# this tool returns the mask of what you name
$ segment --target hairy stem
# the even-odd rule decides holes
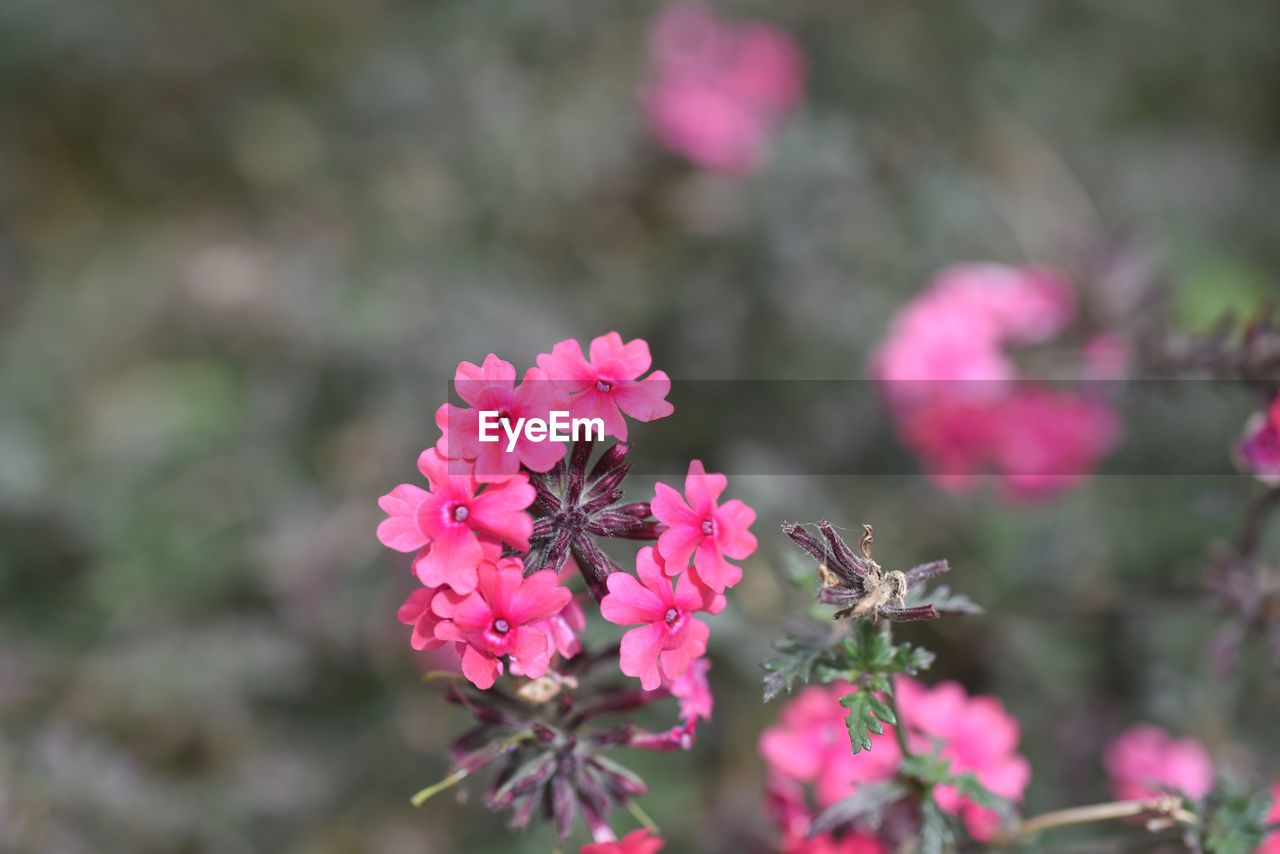
[[[1155,813],[1166,816],[1178,822],[1189,824],[1199,823],[1197,816],[1181,806],[1179,802],[1171,802],[1166,798],[1110,802],[1060,810],[1043,814],[1021,822],[1016,832],[998,835],[993,841],[999,844],[1008,844],[1051,828],[1079,824],[1133,817]]]

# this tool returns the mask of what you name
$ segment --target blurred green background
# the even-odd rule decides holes
[[[807,101],[785,122],[767,166],[744,180],[712,176],[657,148],[638,106],[654,4],[564,0],[305,0],[252,2],[5,0],[0,14],[0,850],[20,852],[548,852],[546,829],[513,838],[484,810],[442,797],[415,811],[408,795],[445,774],[444,745],[466,722],[427,686],[394,611],[411,587],[406,559],[378,546],[376,497],[414,472],[456,363],[495,352],[522,368],[560,339],[617,331],[650,341],[657,366],[680,379],[858,378],[889,317],[944,264],[969,259],[1063,263],[1122,228],[1140,230],[1175,286],[1180,320],[1193,329],[1273,293],[1279,264],[1280,4],[1160,2],[724,2],[723,15],[766,20],[792,33],[809,58]],[[914,629],[940,655],[934,673],[998,695],[1024,723],[1023,748],[1036,765],[1030,810],[1105,798],[1099,745],[1139,718],[1206,740],[1225,766],[1280,768],[1277,685],[1263,651],[1252,651],[1235,677],[1211,676],[1202,648],[1222,618],[1196,589],[1210,541],[1230,534],[1255,487],[1245,477],[1104,477],[1053,503],[1013,507],[993,493],[949,497],[916,477],[828,477],[731,477],[731,493],[756,507],[761,548],[712,633],[717,713],[693,753],[636,758],[655,791],[644,803],[680,851],[731,851],[764,825],[756,737],[780,707],[760,705],[758,663],[804,597],[785,593],[783,519],[874,522],[882,564],[949,557],[953,583],[989,608],[989,616]],[[1232,433],[1186,431],[1187,423],[1242,424],[1255,400],[1201,397],[1191,412],[1127,443],[1152,448],[1150,470],[1224,456]],[[892,436],[796,414],[801,428],[864,443],[868,455],[896,453]],[[735,446],[730,435],[712,470],[746,469],[769,449]]]

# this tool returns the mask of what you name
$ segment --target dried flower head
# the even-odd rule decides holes
[[[970,613],[970,607],[936,608],[930,604],[907,607],[906,600],[908,592],[930,578],[948,571],[949,567],[945,560],[923,564],[905,572],[897,570],[886,571],[871,557],[872,525],[864,525],[864,532],[859,544],[860,556],[854,552],[829,523],[824,521],[817,526],[823,540],[798,523],[787,523],[782,526],[785,533],[801,548],[819,562],[818,571],[821,581],[818,596],[820,602],[843,606],[834,618],[869,619],[876,620],[881,617],[896,621],[907,621],[935,619],[942,613]]]

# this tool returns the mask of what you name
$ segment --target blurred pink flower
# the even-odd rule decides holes
[[[845,719],[847,711],[838,701],[853,688],[849,683],[837,683],[827,687],[809,686],[785,707],[777,724],[765,730],[760,739],[760,751],[770,766],[770,800],[788,835],[803,834],[808,825],[802,796],[796,793],[795,784],[812,784],[819,810],[855,792],[859,785],[893,778],[902,758],[893,728],[886,725],[884,735],[872,735],[872,749],[853,755]],[[970,697],[958,683],[944,682],[931,689],[908,677],[898,677],[895,687],[910,749],[926,754],[939,749],[955,774],[971,772],[991,791],[1010,800],[1020,800],[1030,777],[1030,764],[1015,752],[1019,734],[1018,724],[994,697]],[[989,840],[998,827],[999,813],[977,806],[951,786],[939,786],[934,794],[942,810],[960,816],[974,839]]]
[[[940,745],[942,758],[949,760],[952,774],[973,773],[984,787],[1007,800],[1020,801],[1030,780],[1031,768],[1027,760],[1016,752],[1020,731],[1018,723],[994,696],[969,696],[958,683],[947,681],[930,688],[909,677],[898,676],[895,683],[903,724],[908,730],[908,743],[913,751],[930,752]],[[941,786],[935,789],[935,798],[941,810],[961,817],[970,835],[976,840],[989,840],[1000,826],[1000,815],[996,811],[978,806],[951,786]]]
[[[826,686],[808,686],[784,707],[777,724],[764,730],[759,741],[760,753],[769,765],[771,777],[796,783],[813,785],[818,807],[824,808],[853,793],[858,784],[878,782],[892,778],[902,757],[892,727],[886,726],[884,735],[871,735],[872,749],[854,755],[845,719],[849,710],[839,704],[840,698],[854,689],[848,682],[841,682]]]
[[[1104,749],[1103,762],[1110,777],[1114,796],[1122,800],[1136,800],[1153,798],[1165,793],[1166,789],[1176,790],[1193,799],[1199,799],[1208,793],[1213,786],[1214,768],[1207,750],[1198,742],[1192,739],[1176,740],[1159,727],[1143,723],[1132,727],[1112,740]]]
[[[655,21],[650,42],[654,71],[642,98],[654,134],[662,145],[707,169],[739,174],[756,170],[779,119],[801,98],[804,74],[802,57],[794,42],[783,32],[761,23],[734,24],[721,21],[707,5],[689,2],[668,6]]]
[[[659,837],[655,837],[646,829],[637,829],[628,834],[620,841],[603,842],[587,844],[580,848],[580,854],[653,854],[664,847],[665,841]]]
[[[717,500],[727,486],[727,478],[722,474],[707,474],[700,460],[693,460],[687,473],[684,496],[666,484],[658,483],[651,505],[653,515],[669,528],[659,536],[657,548],[665,563],[667,574],[674,575],[685,571],[692,556],[700,579],[719,593],[741,580],[741,568],[727,562],[726,557],[742,559],[753,553],[758,541],[747,529],[755,519],[755,511],[736,498],[717,506]]]
[[[1266,413],[1256,413],[1247,423],[1238,450],[1243,466],[1261,481],[1271,486],[1280,486],[1280,396],[1272,402]]]
[[[1272,801],[1271,808],[1264,821],[1264,825],[1280,824],[1280,781],[1271,786],[1271,795]],[[1280,830],[1266,837],[1261,845],[1257,850],[1256,854],[1280,854]]]
[[[379,499],[379,506],[390,516],[379,525],[377,533],[382,544],[399,551],[420,550],[414,561],[414,570],[425,587],[448,585],[458,592],[467,593],[475,588],[477,567],[485,557],[485,543],[505,542],[519,550],[528,551],[533,524],[531,516],[523,511],[533,502],[535,492],[524,473],[483,485],[473,474],[450,474],[451,463],[432,448],[421,453],[418,464],[421,473],[427,478],[431,492],[405,483]]]
[[[443,433],[436,446],[442,457],[474,461],[474,473],[480,480],[517,474],[522,464],[531,471],[542,472],[550,470],[566,453],[567,444],[554,441],[531,441],[521,429],[513,450],[508,451],[508,436],[503,428],[497,429],[497,442],[480,442],[480,411],[499,412],[499,421],[508,421],[513,429],[519,420],[537,418],[547,421],[550,411],[568,411],[568,394],[557,384],[550,382],[542,370],[530,368],[517,388],[514,383],[516,374],[515,367],[491,353],[480,367],[465,361],[458,365],[454,383],[457,393],[470,406],[465,408],[443,403],[435,418]]]
[[[440,619],[435,628],[435,636],[441,640],[458,642],[462,648],[462,671],[477,688],[488,689],[503,671],[501,656],[510,655],[512,672],[533,678],[544,676],[554,650],[547,636],[537,625],[561,612],[571,602],[572,594],[567,588],[559,586],[559,577],[554,571],[546,570],[524,577],[522,560],[513,557],[479,565],[477,589],[465,595],[446,589],[432,599],[432,609]]]
[[[1058,391],[1022,378],[1004,348],[1008,345],[1041,343],[1058,335],[1075,316],[1075,296],[1067,280],[1052,271],[1037,267],[1011,267],[993,264],[964,264],[943,269],[927,289],[894,317],[887,336],[871,355],[871,372],[885,396],[903,443],[921,458],[930,476],[946,489],[960,490],[973,486],[975,476],[994,470],[1010,492],[1022,496],[1051,494],[1081,481],[1119,440],[1121,422],[1107,402],[1072,391]],[[1086,353],[1084,370],[1120,370],[1112,344],[1097,343],[1095,359],[1110,358],[1111,364],[1090,368]]]
[[[783,837],[780,844],[780,854],[885,854],[889,848],[873,836],[854,832],[838,837],[830,833],[809,837],[805,834],[790,834]]]
[[[540,354],[536,362],[551,381],[572,394],[569,409],[571,418],[601,418],[604,423],[604,433],[625,441],[627,437],[627,426],[623,413],[643,422],[652,421],[672,414],[674,407],[664,399],[670,391],[670,380],[663,371],[654,371],[644,378],[639,378],[652,366],[648,344],[642,338],[625,343],[616,331],[594,339],[589,347],[590,361],[585,358],[577,340],[569,339],[557,343],[550,354]]]
[[[636,566],[639,579],[625,572],[613,572],[606,578],[608,592],[601,602],[601,613],[606,620],[620,626],[643,624],[626,632],[621,641],[620,664],[623,674],[640,678],[644,691],[659,688],[663,678],[674,681],[684,674],[693,660],[705,653],[709,632],[708,626],[692,616],[698,612],[720,613],[725,604],[725,598],[702,585],[692,573],[685,573],[677,579],[673,590],[671,581],[656,561],[653,547],[645,547],[637,553]]]

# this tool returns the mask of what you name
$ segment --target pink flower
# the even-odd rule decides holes
[[[872,355],[872,375],[884,385],[891,401],[904,396],[930,395],[943,384],[961,381],[999,384],[1016,377],[1017,369],[1001,348],[1008,342],[1032,343],[1045,341],[1062,330],[1074,315],[1074,295],[1068,283],[1054,272],[1038,267],[1017,268],[993,264],[962,264],[942,269],[924,292],[906,306],[893,320],[887,337]],[[964,391],[966,395],[991,394],[975,386]]]
[[[640,678],[644,690],[656,690],[664,679],[675,680],[684,674],[693,660],[705,653],[709,632],[707,625],[692,616],[698,612],[720,613],[725,603],[724,596],[708,589],[689,572],[677,578],[673,592],[671,582],[655,560],[653,547],[645,547],[637,553],[636,564],[639,579],[625,572],[613,572],[606,578],[608,592],[601,602],[601,613],[606,620],[620,626],[643,624],[626,632],[621,641],[620,664],[623,674]]]
[[[691,723],[699,719],[710,720],[713,706],[713,696],[708,683],[707,674],[712,663],[706,658],[698,658],[691,662],[683,674],[670,682],[669,687],[670,692],[679,702],[679,713],[682,720]]]
[[[1264,821],[1264,826],[1267,825],[1280,823],[1280,782],[1276,782],[1271,789],[1272,802],[1270,811]],[[1280,854],[1280,830],[1266,837],[1261,845],[1257,850],[1256,854]]]
[[[892,728],[887,726],[883,735],[871,735],[872,749],[854,755],[845,718],[849,710],[840,705],[840,699],[855,689],[848,682],[838,682],[828,686],[810,686],[801,691],[784,708],[777,724],[766,729],[760,737],[759,750],[770,767],[771,777],[783,781],[813,785],[818,807],[824,808],[853,793],[859,784],[878,782],[893,778],[902,757]]]
[[[1015,494],[1022,496],[1045,495],[1060,491],[1082,481],[1118,440],[1121,430],[1119,419],[1112,407],[1100,400],[1023,384],[1012,394],[995,407],[992,416],[993,435],[990,456],[994,467],[1004,475],[1006,487]]]
[[[886,397],[903,443],[921,457],[930,476],[945,488],[957,490],[973,486],[974,477],[992,469],[1001,475],[1007,490],[1019,496],[1052,494],[1077,483],[1113,448],[1120,436],[1120,422],[1112,407],[1102,400],[1069,391],[1055,391],[1022,379],[1005,346],[1045,342],[1061,332],[1074,315],[1074,295],[1066,280],[1044,268],[967,263],[942,270],[924,293],[907,305],[892,322],[888,336],[873,352],[871,370]],[[1123,342],[1098,336],[1085,356],[1085,372],[1123,370]]]
[[[434,650],[442,646],[445,641],[435,638],[435,629],[440,619],[431,609],[431,601],[439,591],[447,588],[441,587],[433,588],[417,588],[412,592],[398,611],[398,618],[401,623],[413,626],[410,645],[417,650]]]
[[[477,688],[489,689],[503,670],[500,656],[509,655],[513,672],[533,678],[544,676],[554,650],[546,634],[535,625],[560,613],[572,599],[571,591],[558,585],[558,575],[551,570],[538,571],[525,579],[521,559],[513,557],[479,565],[477,589],[466,595],[447,589],[432,600],[432,609],[441,620],[435,627],[436,639],[457,641],[462,646],[462,671]]]
[[[982,785],[996,794],[1011,801],[1020,801],[1031,776],[1030,764],[1016,750],[1020,732],[1018,723],[996,698],[988,696],[969,697],[962,687],[954,682],[943,682],[929,689],[910,677],[898,676],[895,683],[902,720],[908,731],[908,742],[913,751],[932,752],[935,744],[941,744],[941,756],[949,761],[952,774],[973,773]],[[934,793],[940,809],[961,816],[970,835],[976,840],[989,840],[1000,826],[1000,816],[996,811],[980,807],[951,786],[939,786]]]
[[[531,625],[542,632],[550,639],[554,650],[564,658],[572,658],[581,651],[581,643],[578,636],[585,627],[585,614],[576,599],[571,599],[557,615]]]
[[[665,399],[670,390],[670,380],[663,371],[654,371],[644,378],[639,378],[652,366],[648,344],[642,338],[625,343],[616,331],[592,340],[590,347],[590,362],[585,358],[577,341],[569,338],[554,345],[552,353],[538,355],[537,364],[552,381],[573,394],[569,407],[570,418],[598,418],[603,421],[605,434],[626,441],[627,425],[622,413],[645,422],[668,416],[675,410]]]
[[[1114,796],[1122,800],[1137,800],[1157,797],[1170,789],[1178,791],[1192,799],[1199,799],[1209,792],[1213,785],[1214,769],[1209,753],[1200,743],[1192,739],[1175,740],[1163,730],[1151,724],[1137,724],[1114,739],[1104,749],[1103,762],[1111,779]]]
[[[653,515],[669,528],[659,536],[657,547],[669,574],[674,575],[685,570],[692,556],[700,578],[715,591],[721,592],[741,580],[741,568],[727,562],[726,557],[744,559],[754,552],[758,541],[747,529],[755,518],[756,512],[735,498],[719,506],[715,503],[728,484],[724,474],[707,474],[701,462],[695,459],[690,465],[685,484],[685,497],[664,483],[658,483],[651,507]]]
[[[379,505],[390,516],[378,526],[378,538],[386,546],[401,551],[421,550],[414,560],[414,570],[427,588],[446,585],[463,594],[475,589],[477,567],[485,557],[485,542],[505,542],[521,551],[528,551],[533,519],[524,511],[533,501],[535,492],[524,473],[483,485],[473,474],[449,474],[450,463],[432,447],[419,456],[419,469],[429,482],[431,492],[405,483],[379,499]]]
[[[665,841],[658,837],[653,837],[647,829],[638,829],[628,834],[621,841],[601,842],[584,845],[580,849],[580,854],[653,854],[664,847]]]
[[[828,833],[812,837],[802,834],[784,836],[780,845],[780,854],[885,854],[888,850],[884,843],[872,836],[856,832],[846,834],[841,837]]]
[[[1237,451],[1243,466],[1260,480],[1270,486],[1280,486],[1280,396],[1270,406],[1268,412],[1255,414],[1247,423]]]
[[[566,453],[567,444],[557,441],[533,441],[518,426],[521,420],[540,419],[546,423],[551,411],[568,411],[568,396],[557,384],[550,382],[541,370],[533,367],[527,371],[519,387],[514,386],[516,371],[512,365],[490,353],[481,367],[465,361],[459,364],[455,378],[455,387],[459,395],[472,408],[462,408],[445,403],[437,413],[437,423],[444,433],[435,447],[444,458],[475,460],[474,472],[480,480],[517,474],[522,464],[531,471],[542,472],[550,470]],[[481,411],[498,412],[499,422],[508,425],[497,429],[489,428],[488,435],[497,437],[497,441],[481,441]],[[507,429],[518,431],[514,448],[510,452]]]
[[[665,10],[653,25],[652,50],[655,72],[643,100],[655,135],[663,145],[706,168],[731,173],[745,173],[756,169],[779,119],[801,96],[803,85],[803,61],[793,41],[782,32],[759,23],[736,25],[721,22],[710,8],[698,3],[680,3]]]

